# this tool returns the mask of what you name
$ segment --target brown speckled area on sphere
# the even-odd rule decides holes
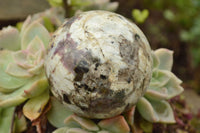
[[[52,89],[51,90],[54,95],[78,115],[90,118],[108,118],[119,114],[131,108],[145,92],[151,79],[152,69],[152,65],[151,50],[148,42],[145,36],[137,26],[122,16],[117,14],[105,11],[91,11],[82,13],[70,19],[61,26],[54,34],[50,43],[50,47],[45,62],[46,73]]]

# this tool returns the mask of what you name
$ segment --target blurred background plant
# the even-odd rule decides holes
[[[199,74],[200,70],[200,37],[199,39],[200,33],[200,0],[168,0],[170,1],[160,0],[128,0],[125,2],[122,0],[116,0],[120,2],[119,3],[119,7],[117,12],[130,18],[133,16],[133,19],[139,26],[143,31],[147,37],[153,49],[158,49],[156,48],[164,47],[170,49],[174,51],[174,55],[175,63],[172,71],[177,75],[183,79],[184,83],[188,86],[195,89],[198,92],[200,92],[200,78]],[[139,14],[146,9],[149,13],[148,18],[143,22],[138,21],[137,12],[141,12]],[[142,18],[147,15],[138,15]]]

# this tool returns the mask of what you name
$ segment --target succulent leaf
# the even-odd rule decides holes
[[[27,128],[27,123],[25,118],[24,115],[20,115],[22,116],[17,117],[19,116],[15,116],[14,127],[14,133],[20,133],[26,130]]]
[[[38,88],[44,85],[37,84],[41,82],[40,79],[41,81],[40,77],[42,74],[38,76],[36,76],[28,81],[27,82],[25,85],[18,89],[13,92],[4,94],[2,93],[0,93],[0,107],[4,107],[15,106],[20,104],[26,100],[27,100],[27,97],[24,97],[24,93],[26,93],[30,90],[33,90],[38,89],[38,91],[40,91],[35,94],[37,94],[42,91],[39,90],[41,88]],[[41,90],[44,90],[43,87]],[[45,88],[46,90],[46,87]]]
[[[54,126],[58,128],[64,127],[66,124],[64,122],[65,119],[72,114],[74,113],[72,112],[65,106],[63,106],[63,104],[58,101],[55,97],[51,97],[51,108],[49,112],[47,114],[48,121]]]
[[[37,52],[39,50],[40,50],[44,53],[45,53],[45,49],[44,44],[40,38],[36,35],[30,42],[27,47],[27,51],[33,54]],[[41,55],[43,58],[44,55],[45,54]]]
[[[67,133],[93,133],[80,128],[71,128],[67,130]]]
[[[93,132],[89,132],[83,129],[77,128],[61,127],[63,128],[60,128],[54,131],[53,133],[91,133]]]
[[[48,102],[49,100],[49,92],[48,90],[44,92],[40,95],[36,97],[32,98],[28,101],[27,102],[23,107],[23,113],[26,117],[32,121],[38,118],[41,114],[44,108]]]
[[[19,66],[15,63],[11,62],[12,63],[9,63],[5,72],[10,75],[12,76],[24,78],[29,78],[33,76],[31,73],[30,73],[25,69]]]
[[[156,122],[169,123],[173,123],[175,122],[172,108],[170,107],[169,103],[163,100],[161,101],[159,101],[147,99],[143,97],[141,98],[140,98],[137,104],[137,108],[140,113],[143,117],[145,119],[151,122]]]
[[[77,127],[81,127],[90,131],[98,131],[99,129],[99,127],[91,120],[86,118],[80,117],[76,115],[73,115],[69,116],[69,117],[65,119],[65,123],[67,126],[76,128]]]
[[[14,115],[15,107],[12,107],[4,109],[0,108],[0,110],[2,110],[0,114],[0,131],[3,133],[10,133],[11,132],[11,128],[13,116]]]
[[[141,118],[136,122],[138,122],[141,129],[146,133],[152,133],[153,131],[153,123],[150,122],[142,118]]]
[[[63,127],[59,128],[53,131],[52,133],[67,133],[67,130],[70,128],[68,127]]]
[[[19,32],[16,28],[9,26],[5,28],[3,28],[0,32],[0,49],[5,49],[15,51],[20,49],[20,36]]]
[[[28,98],[25,98],[19,95],[22,93],[23,89],[23,87],[19,89],[18,89],[15,91],[11,93],[6,94],[0,93],[0,107],[5,108],[18,105],[26,100]]]
[[[157,75],[156,77],[154,73],[152,79],[152,80],[149,87],[144,95],[150,99],[158,100],[169,99],[175,96],[180,94],[183,90],[183,88],[179,85],[183,82],[175,76],[172,72],[164,70],[155,70],[157,71]]]
[[[152,51],[152,55],[151,53],[153,61],[153,67],[154,69],[159,67],[160,62],[158,57],[154,54],[154,51]]]
[[[113,133],[128,133],[130,132],[130,128],[129,128],[128,124],[123,116],[119,115],[121,116],[116,116],[112,118],[101,120],[98,124],[101,129],[109,131]]]
[[[177,95],[178,95],[184,91],[183,87],[182,87],[179,85],[183,82],[172,73],[170,73],[171,78],[170,79],[168,83],[167,82],[166,87],[168,90],[168,99],[169,99]]]
[[[0,52],[0,87],[2,91],[0,92],[10,92],[22,86],[26,83],[28,79],[26,78],[24,78],[14,77],[10,75],[5,72],[9,63],[13,61],[12,54],[13,52],[5,50],[1,51]]]
[[[21,29],[20,35],[21,37],[24,36],[24,33],[27,28],[31,23],[31,16],[28,16],[25,21],[24,21],[22,26]]]
[[[37,78],[39,79],[33,83],[31,87],[23,91],[25,92],[21,95],[26,98],[31,98],[39,95],[45,91],[47,89],[48,85],[48,81],[46,77],[45,76],[44,72],[42,73],[40,73],[42,74],[36,77]]]
[[[171,76],[169,71],[166,71],[157,69],[153,71],[152,78],[150,84],[150,88],[156,88],[164,86],[169,80],[170,80]]]
[[[17,65],[20,65],[18,66],[22,67],[26,69],[34,67],[34,65],[29,63],[27,59],[27,52],[25,51],[18,51],[12,54],[13,56],[13,58]]]
[[[151,80],[150,85],[145,94],[145,97],[149,98],[147,99],[158,100],[164,100],[169,99],[175,96],[180,94],[183,90],[183,89],[180,84],[183,82],[171,72],[171,70],[173,63],[173,52],[167,49],[162,48],[152,52],[154,68],[153,69],[152,79]]]
[[[96,133],[111,133],[111,132],[103,130],[98,132]]]
[[[42,69],[44,65],[44,61],[43,60],[39,62],[35,67],[28,69],[28,72],[31,74],[37,74],[37,75],[41,73],[42,71]]]
[[[154,51],[155,55],[159,58],[159,63],[160,61],[159,65],[159,69],[171,71],[173,63],[173,51],[163,48],[159,48],[161,49],[156,49],[158,50]]]
[[[50,36],[48,32],[43,25],[42,26],[39,22],[35,21],[34,22],[30,24],[24,32],[23,37],[22,35],[21,47],[22,49],[26,49],[31,41],[37,36],[41,39],[44,44],[44,45],[46,49],[50,39]]]

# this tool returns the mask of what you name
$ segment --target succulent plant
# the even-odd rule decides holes
[[[151,81],[149,86],[144,96],[139,100],[137,104],[137,108],[142,116],[147,120],[151,122],[173,123],[175,122],[172,108],[171,108],[169,103],[166,101],[173,97],[179,95],[183,90],[183,88],[179,85],[183,82],[182,81],[174,75],[171,71],[173,63],[173,52],[167,49],[157,49],[156,51],[152,52],[153,60],[153,72]]]
[[[136,108],[144,119],[150,122],[154,122],[171,123],[175,122],[172,109],[167,100],[181,93],[184,89],[180,86],[181,82],[171,71],[173,60],[173,52],[166,49],[160,49],[151,51],[145,36],[136,25],[128,21],[127,19],[120,15],[104,11],[93,11],[80,14],[70,19],[61,26],[54,34],[50,43],[50,34],[45,27],[48,27],[48,23],[58,26],[64,19],[58,19],[51,16],[52,12],[47,10],[47,12],[28,17],[19,30],[10,26],[0,31],[0,131],[6,132],[22,132],[27,129],[26,116],[29,120],[33,121],[40,117],[48,102],[50,102],[51,108],[47,113],[47,119],[53,126],[57,128],[53,133],[62,133],[66,132],[81,133],[126,133],[135,132],[135,125],[134,120],[135,110]],[[22,106],[23,114],[19,115],[16,112],[18,104]],[[49,92],[50,87],[54,96],[50,97]],[[47,78],[49,78],[50,86],[48,85]],[[47,53],[47,46],[50,46]],[[54,31],[49,28],[48,31]]]
[[[23,107],[23,113],[28,119],[33,120],[39,117],[42,111],[38,111],[43,109],[49,100],[48,83],[47,78],[46,78],[43,65],[44,63],[44,57],[46,53],[46,48],[48,44],[50,39],[50,35],[48,31],[44,27],[44,26],[37,21],[32,21],[29,16],[25,22],[24,22],[20,32],[15,28],[10,26],[0,31],[0,46],[1,50],[0,53],[0,108],[5,114],[9,113],[11,116],[6,116],[0,118],[0,121],[4,121],[4,117],[8,120],[11,119],[12,123],[8,122],[7,127],[10,126],[11,128],[1,127],[7,129],[11,129],[21,132],[20,128],[13,129],[13,125],[13,120],[18,123],[17,125],[23,124],[25,122],[17,118],[13,118],[15,106],[19,105],[24,102],[27,101]],[[9,109],[12,108],[12,111]],[[26,124],[23,125],[26,127]]]

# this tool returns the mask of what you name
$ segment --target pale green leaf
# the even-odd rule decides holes
[[[103,130],[101,131],[96,132],[98,133],[111,133],[111,132]]]
[[[72,112],[65,106],[56,99],[57,98],[51,97],[51,106],[52,106],[50,110],[47,114],[48,121],[55,127],[60,128],[60,127],[64,127],[66,124],[64,122],[65,119],[72,114],[74,113]]]
[[[47,47],[50,39],[50,35],[43,25],[42,26],[39,22],[35,21],[31,23],[24,32],[23,36],[22,37],[21,47],[22,49],[26,49],[31,41],[37,36],[41,39],[46,49]]]
[[[153,61],[153,67],[154,69],[159,67],[160,62],[158,57],[154,54],[154,51],[151,52],[151,53]]]
[[[178,78],[171,72],[171,74],[170,72],[171,77],[169,81],[166,85],[166,87],[168,91],[168,99],[169,99],[177,95],[181,94],[184,90],[182,86],[180,84],[183,82]]]
[[[3,93],[9,93],[17,89],[19,88],[11,88],[13,89],[4,88],[0,87],[0,92]]]
[[[13,56],[13,58],[16,64],[26,69],[33,67],[34,67],[34,65],[29,63],[27,59],[27,57],[28,53],[24,50],[22,51],[18,51],[12,54]]]
[[[41,51],[45,52],[45,49],[44,44],[40,38],[38,38],[40,37],[36,35],[30,42],[27,47],[27,49],[28,53],[32,53],[32,54],[36,53],[40,50],[43,50]]]
[[[15,63],[11,62],[13,63],[9,63],[6,70],[6,73],[12,76],[22,78],[29,78],[33,76],[34,75],[30,73],[25,69],[21,67]]]
[[[175,96],[180,94],[183,90],[183,89],[180,84],[183,82],[175,76],[172,72],[165,70],[154,69],[153,75],[152,79],[150,83],[150,85],[145,94],[145,96],[149,98],[149,99],[160,100],[169,99]]]
[[[42,61],[38,63],[40,64],[38,64],[34,67],[29,69],[28,72],[32,74],[36,74],[34,75],[41,73],[42,69],[43,71],[44,64],[44,60],[40,60]]]
[[[67,133],[67,130],[70,128],[68,127],[63,127],[59,128],[53,131],[52,133]]]
[[[159,69],[171,71],[173,63],[173,51],[167,49],[161,48],[154,51],[155,55],[159,58],[160,65],[159,63]]]
[[[9,107],[11,108],[2,109],[0,116],[0,131],[3,133],[10,133],[11,132],[11,128],[13,116],[14,115],[15,107]]]
[[[145,132],[143,133],[152,133],[153,129],[153,123],[146,120],[142,118],[140,118],[137,122],[139,123],[139,127]]]
[[[36,87],[40,93],[41,91],[39,87],[42,85],[38,85],[38,81],[39,83],[41,79],[40,80],[39,76],[36,76],[34,77],[28,81],[27,82],[25,85],[20,88],[16,90],[11,93],[5,93],[7,94],[0,93],[0,107],[4,107],[5,109],[5,107],[14,106],[18,105],[22,103],[26,100],[28,100],[26,99],[28,98],[23,96],[25,92],[26,94],[28,90],[35,90]],[[35,93],[38,94],[38,93],[39,92]]]
[[[139,9],[135,9],[133,10],[132,11],[132,15],[134,19],[137,23],[142,23],[147,19],[149,15],[149,11],[146,9],[145,9],[141,11]]]
[[[32,121],[36,119],[42,114],[43,110],[48,102],[49,100],[49,92],[48,90],[46,91],[40,95],[36,97],[32,98],[28,101],[27,102],[23,107],[23,113],[28,119]]]
[[[89,132],[83,129],[77,128],[63,127],[61,128],[59,128],[52,132],[55,133],[91,133],[93,132]]]
[[[10,62],[13,62],[12,53],[13,52],[9,51],[3,50],[4,51],[0,51],[0,88],[4,88],[5,91],[10,92],[20,87],[26,83],[28,79],[26,78],[20,78],[14,77],[6,73],[5,71],[7,67]]]
[[[64,121],[67,126],[76,128],[77,126],[78,128],[81,127],[90,131],[98,131],[99,129],[99,127],[91,120],[86,118],[80,117],[76,115],[73,115],[69,116],[69,117],[64,120],[66,121]]]
[[[16,106],[24,102],[27,98],[22,97],[21,94],[26,86],[22,87],[21,88],[14,91],[14,92],[3,94],[4,93],[0,93],[0,107],[5,108],[13,106]]]
[[[79,128],[71,128],[67,130],[67,133],[93,133],[86,130]]]
[[[25,118],[24,115],[19,116],[19,118],[16,114],[14,124],[14,133],[20,133],[24,132],[27,128],[27,123]]]
[[[22,26],[20,35],[21,37],[24,36],[24,33],[28,26],[30,25],[31,21],[31,16],[28,16],[25,21],[24,21]]]
[[[47,90],[48,85],[48,81],[46,77],[44,72],[39,75],[34,77],[36,80],[36,82],[35,80],[31,87],[27,88],[22,95],[23,97],[27,98],[31,98],[37,96],[41,94],[46,90]]]
[[[141,98],[140,98],[137,104],[137,108],[140,113],[141,114],[143,118],[151,122],[155,122],[168,123],[173,123],[175,122],[172,108],[171,107],[168,102],[167,102],[163,100],[159,101],[147,99],[143,97]]]
[[[129,133],[130,131],[130,130],[129,126],[124,117],[120,115],[121,116],[117,116],[110,118],[101,120],[98,124],[101,129],[109,131],[115,133]]]
[[[167,88],[163,87],[164,88],[157,88],[153,90],[154,89],[148,89],[145,94],[145,98],[146,97],[150,99],[157,100],[164,100],[169,98],[167,97],[169,97],[167,92]]]
[[[16,28],[9,26],[5,28],[3,28],[0,32],[0,49],[2,48],[4,49],[11,50],[15,51],[20,49],[20,37],[19,32]]]
[[[163,86],[167,84],[171,77],[170,71],[166,71],[157,69],[155,69],[152,74],[152,78],[150,84],[150,89],[153,88],[163,87]]]

